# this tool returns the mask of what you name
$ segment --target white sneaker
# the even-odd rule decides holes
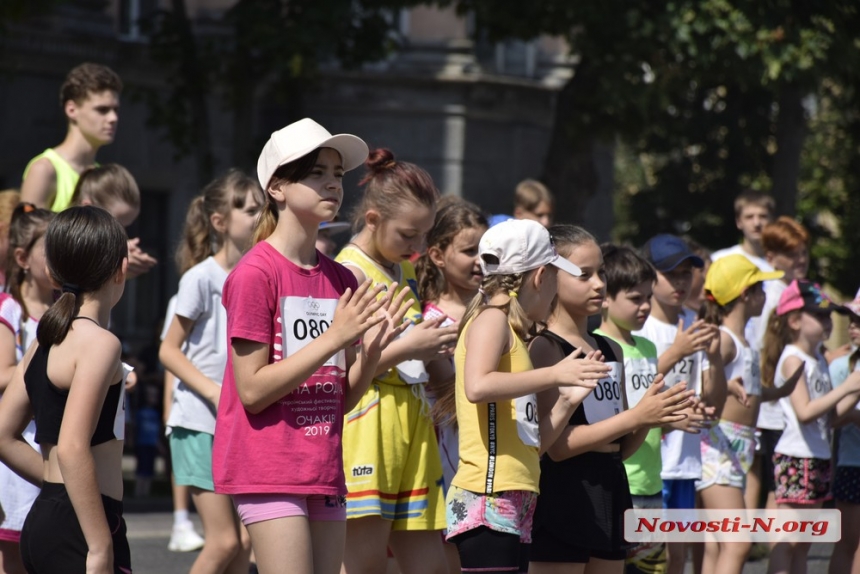
[[[204,544],[204,539],[196,532],[192,523],[189,522],[184,524],[176,525],[173,527],[171,537],[168,546],[168,551],[181,552],[187,552],[199,550]]]

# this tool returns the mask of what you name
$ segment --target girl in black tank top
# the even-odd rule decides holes
[[[37,328],[37,341],[28,349],[0,404],[0,459],[41,490],[24,523],[19,544],[25,569],[32,574],[94,571],[131,573],[131,559],[122,512],[122,443],[124,436],[124,369],[120,361],[121,343],[104,326],[108,324],[111,310],[123,293],[127,268],[127,237],[122,226],[103,209],[88,206],[71,208],[55,216],[45,234],[45,252],[51,279],[63,288],[60,297],[42,317]],[[31,418],[36,420],[36,438],[42,449],[42,455],[22,440],[21,433]]]
[[[574,389],[568,392],[579,393],[580,404],[569,418],[568,425],[548,448],[541,461],[540,494],[535,512],[530,573],[554,570],[561,564],[569,564],[572,572],[581,571],[573,564],[583,564],[586,572],[591,558],[617,562],[618,572],[623,567],[627,546],[623,537],[623,512],[633,506],[622,459],[638,449],[651,427],[664,424],[671,415],[685,406],[687,394],[679,392],[658,394],[662,384],[656,383],[635,409],[628,410],[624,388],[623,355],[617,344],[607,338],[587,332],[588,317],[600,313],[605,293],[605,282],[601,251],[593,237],[582,229],[571,226],[555,226],[549,230],[561,254],[581,268],[583,273],[581,277],[558,277],[558,295],[546,329],[533,340],[530,350],[536,368],[552,364],[573,353],[583,356],[601,356],[611,369],[591,390]],[[559,391],[551,390],[538,395],[539,415],[546,416],[558,399]]]

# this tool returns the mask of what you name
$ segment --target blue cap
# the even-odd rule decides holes
[[[490,216],[488,220],[489,227],[493,227],[499,223],[513,219],[513,217],[509,215],[505,214],[496,214]]]
[[[667,272],[672,270],[685,260],[690,260],[693,266],[699,268],[704,268],[704,260],[691,251],[687,243],[680,237],[669,234],[659,234],[650,239],[643,248],[643,256],[650,261],[658,271]]]

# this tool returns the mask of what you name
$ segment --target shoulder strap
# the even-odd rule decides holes
[[[561,349],[565,356],[569,355],[577,349],[566,340],[560,336],[547,329],[545,329],[536,336],[540,337],[544,337],[556,343]]]

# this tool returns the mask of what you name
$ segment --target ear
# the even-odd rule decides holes
[[[381,215],[377,210],[372,209],[365,212],[365,227],[372,231],[376,231],[382,221]]]
[[[78,107],[74,100],[69,99],[65,102],[63,107],[66,117],[71,121],[77,120],[76,118]]]
[[[227,217],[222,214],[218,213],[213,213],[210,217],[210,223],[217,232],[222,234],[226,233],[227,229]]]
[[[275,182],[270,182],[270,183],[266,190],[266,194],[274,199],[275,202],[279,204],[284,202],[288,187],[291,184],[284,180],[280,180]],[[263,208],[265,208],[264,204]]]
[[[440,269],[445,267],[445,263],[443,255],[443,251],[437,246],[432,247],[428,248],[427,253],[428,257],[433,264]]]
[[[535,290],[539,290],[543,282],[547,279],[546,275],[547,271],[547,267],[543,266],[535,270],[531,281]]]
[[[127,277],[128,269],[128,257],[123,258],[122,264],[115,277],[114,280],[117,284],[125,282]]]
[[[522,219],[523,213],[526,211],[520,206],[515,206],[512,214],[515,220],[516,219]]]
[[[791,313],[787,320],[787,324],[790,329],[797,332],[800,328],[801,316],[802,312],[800,313]]]
[[[16,247],[14,251],[14,258],[16,265],[23,269],[29,269],[29,255],[24,248],[20,247]]]

